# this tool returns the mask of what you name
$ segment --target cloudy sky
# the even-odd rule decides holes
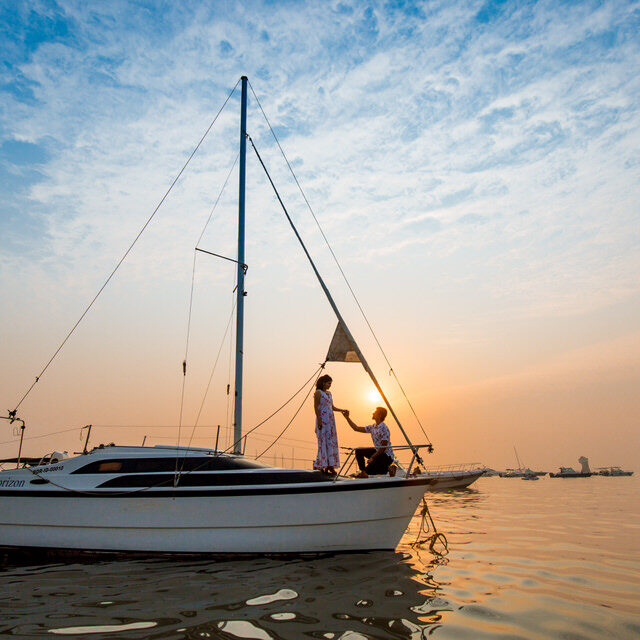
[[[640,385],[640,3],[636,2],[114,2],[34,2],[2,3],[0,14],[2,65],[0,112],[0,336],[0,403],[13,408],[63,340],[157,205],[242,74],[247,75],[340,262],[436,449],[432,464],[479,460],[495,468],[514,464],[513,445],[527,464],[548,469],[588,456],[593,465],[639,464]],[[94,423],[96,441],[171,443],[176,442],[195,245],[237,155],[239,95],[236,90],[187,169],[124,264],[18,411],[28,424],[27,454],[78,447],[78,427]],[[247,313],[245,423],[249,428],[291,396],[322,361],[336,323],[250,149],[247,173]],[[210,445],[217,425],[228,426],[229,334],[224,332],[232,309],[233,265],[199,254],[196,263],[183,425],[193,425],[202,404],[195,444]],[[348,321],[415,441],[424,441],[275,144],[254,97],[250,93],[248,129]],[[198,246],[233,257],[238,186],[235,168]],[[332,364],[334,399],[364,425],[374,404],[366,377],[356,364]],[[313,457],[312,411],[308,400],[276,451],[305,460]],[[258,452],[287,423],[303,399],[303,394],[256,434],[247,451]],[[0,455],[15,455],[14,434],[8,426],[2,432]],[[338,421],[342,445],[363,443]],[[217,357],[218,363],[204,404],[204,390]]]

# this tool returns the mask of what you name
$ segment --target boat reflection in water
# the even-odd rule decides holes
[[[127,638],[296,638],[366,637],[412,638],[425,636],[441,620],[441,611],[450,609],[448,602],[438,596],[438,587],[428,566],[418,562],[415,555],[391,551],[306,557],[220,560],[125,559],[105,562],[54,564],[8,570],[13,582],[12,599],[20,604],[19,618],[1,627],[1,632],[28,637],[51,637],[55,635],[94,634],[119,631]],[[435,565],[445,560],[424,552]]]

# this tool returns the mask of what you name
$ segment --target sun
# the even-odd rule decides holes
[[[382,398],[379,392],[375,389],[371,389],[368,393],[368,400],[372,403],[376,404],[381,402]]]

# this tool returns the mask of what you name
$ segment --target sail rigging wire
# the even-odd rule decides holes
[[[177,425],[146,425],[136,424],[132,425],[120,424],[116,425],[102,424],[93,424],[93,429],[145,429],[149,430],[156,429],[175,429]],[[291,446],[303,449],[316,450],[316,446],[314,442],[308,439],[291,437],[281,438],[281,440]],[[254,434],[253,438],[269,442],[275,437],[275,434],[268,433]],[[81,428],[77,427],[75,428],[31,437],[31,439],[44,437],[57,434],[81,430]],[[154,435],[149,438],[155,440],[175,440],[175,436],[164,436]],[[202,425],[198,423],[197,427],[201,430],[208,429],[215,430],[219,425],[211,424]],[[204,440],[211,441],[212,435],[204,435],[202,436],[194,436],[193,440]],[[224,432],[231,433],[233,430],[231,426],[227,427],[220,425],[221,435]],[[14,439],[0,444],[15,444],[20,439]],[[193,425],[183,425],[183,428],[193,427]],[[25,436],[25,440],[30,439]]]
[[[337,257],[325,234],[313,209],[281,145],[257,96],[249,80],[249,85],[260,110],[296,184],[319,230],[342,276],[357,306],[367,325],[389,368],[389,373],[392,374],[428,442],[430,442],[422,423],[409,399],[378,338]]]
[[[211,220],[221,198],[237,162],[239,156],[238,152],[212,207],[208,217],[195,245],[193,260],[192,274],[188,312],[185,352],[183,363],[183,374],[180,405],[179,415],[178,436],[177,446],[180,445],[182,423],[186,382],[186,373],[189,347],[191,328],[192,312],[194,292],[196,263],[198,251],[198,246]],[[176,473],[177,471],[177,457],[176,459]]]
[[[175,429],[177,425],[106,425],[92,424],[94,429],[155,429]],[[292,447],[316,451],[316,444],[312,441],[308,439],[289,437],[284,438],[279,438],[286,444]],[[232,433],[232,427],[225,427],[220,425],[211,425],[197,425],[200,430],[208,429],[215,430],[220,426],[221,436],[223,432]],[[254,433],[252,438],[268,442],[275,438],[276,434],[266,433],[258,434]],[[164,436],[154,435],[149,437],[149,440],[175,440],[175,436]],[[201,440],[211,441],[213,435],[204,435],[200,436],[194,436],[193,440]],[[68,432],[80,430],[80,427],[63,431]],[[6,442],[14,444],[19,441],[19,439]],[[182,425],[186,428],[194,425]],[[46,436],[33,436],[38,438]]]
[[[155,488],[168,486],[169,480],[164,480],[149,486],[138,488],[127,491],[92,491],[80,490],[64,486],[55,482],[50,476],[46,478],[42,478],[42,474],[29,466],[25,466],[25,468],[37,478],[44,479],[47,483],[71,494],[91,496],[98,496],[117,497],[125,495],[128,496],[144,493]],[[197,466],[183,473],[180,477],[187,476],[206,467],[209,461],[205,461],[202,465]],[[300,392],[298,391],[283,407]],[[318,371],[313,374],[317,375]]]
[[[49,436],[54,435],[75,431],[79,429],[77,426],[73,428],[49,433],[35,436],[28,436],[24,437],[25,442],[27,440],[37,439]],[[7,444],[14,444],[20,440],[18,438],[8,441],[0,442],[0,445]]]
[[[231,400],[231,396],[230,392],[231,386],[231,372],[233,361],[233,343],[234,333],[233,335],[233,328],[229,335],[229,348],[228,371],[226,394],[227,398],[226,403],[225,430],[230,428],[229,412]],[[233,293],[232,291],[232,299],[235,303],[237,297],[234,296],[235,288]],[[237,286],[237,273],[236,275],[236,288]]]
[[[314,382],[309,388],[302,402],[291,418],[287,425],[283,428],[279,435],[258,455],[257,455],[255,459],[258,460],[273,447],[289,428],[299,413],[306,402],[309,396],[313,390],[317,382],[317,377]],[[322,369],[322,368],[317,372],[318,374]]]
[[[183,375],[181,387],[181,391],[179,415],[177,446],[180,446],[182,420],[183,416],[184,399],[186,386],[186,378],[187,358],[191,324],[192,310],[195,276],[195,272],[197,253],[194,249],[194,251],[190,295],[188,317],[185,353],[183,364]],[[177,475],[178,467],[178,455],[176,455],[176,467],[175,472]]]
[[[146,229],[180,178],[225,107],[235,91],[240,81],[238,80],[197,144],[161,199],[160,201],[121,258],[89,304],[58,347],[54,353],[14,408],[14,413],[19,408],[43,375],[79,325],[87,314],[133,248],[142,234]]]
[[[321,370],[324,369],[325,363],[322,363],[294,394],[277,409],[271,414],[247,432],[240,440],[233,443],[221,453],[225,453],[232,449],[244,439],[268,421],[286,406],[300,393],[301,393],[312,380],[316,379]]]
[[[218,361],[233,319],[235,308],[235,301],[234,301],[226,327],[209,378],[202,401],[187,444],[187,450],[191,446],[200,417],[202,410],[204,406],[215,371],[217,367]],[[177,448],[180,448],[180,436],[181,432],[183,411],[186,375],[186,366],[183,378],[180,411],[180,422],[178,426],[178,439]],[[187,454],[187,451],[183,457],[183,463],[178,470],[180,456],[178,449],[176,452],[176,466],[174,474],[174,487],[175,483],[182,473]],[[186,358],[184,362],[186,365]]]
[[[214,374],[223,348],[234,316],[235,308],[235,302],[234,300],[226,327],[216,356],[201,403],[195,420],[187,446],[188,449],[191,445],[207,397]],[[184,465],[184,460],[187,454],[185,453],[183,459],[183,463],[180,474]]]
[[[238,161],[240,153],[237,153],[233,163],[227,175],[223,185],[210,212],[207,220],[195,245],[197,248],[212,218],[216,208],[226,187],[229,180]]]
[[[381,396],[408,444],[419,462],[422,462],[418,449],[414,447],[408,435],[380,385],[345,323],[340,312],[314,262],[291,217],[288,212],[276,187],[251,137],[246,135],[263,169],[288,222],[308,260],[311,267],[322,289],[342,328],[349,339],[359,360],[363,367],[370,377]],[[431,444],[428,451],[432,451]]]

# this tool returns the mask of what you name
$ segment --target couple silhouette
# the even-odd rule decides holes
[[[393,450],[391,446],[389,429],[384,421],[388,411],[383,407],[377,407],[372,415],[373,424],[362,427],[353,422],[347,409],[340,409],[333,404],[333,399],[329,390],[333,379],[328,375],[318,377],[314,399],[314,408],[316,419],[315,431],[318,443],[318,452],[313,468],[334,475],[340,464],[339,447],[334,412],[340,412],[354,431],[371,434],[374,447],[360,447],[355,450],[356,459],[360,472],[354,477],[365,478],[371,475],[381,475],[391,472],[392,476],[395,470]]]

